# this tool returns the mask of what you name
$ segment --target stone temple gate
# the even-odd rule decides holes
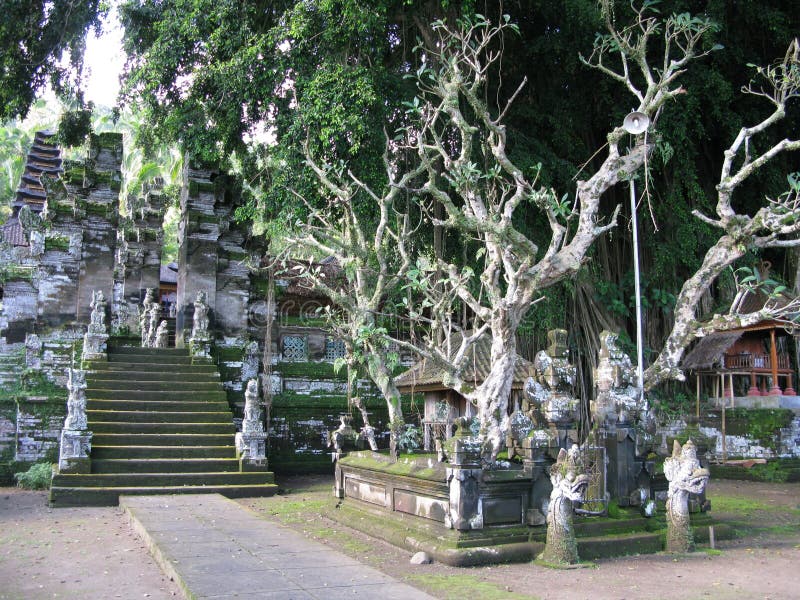
[[[41,458],[56,445],[66,399],[67,370],[88,323],[93,293],[100,291],[108,301],[106,321],[114,343],[136,345],[140,339],[140,309],[148,289],[166,288],[163,317],[169,321],[171,346],[188,347],[196,294],[205,292],[212,336],[213,358],[221,373],[223,385],[237,424],[243,415],[245,382],[261,373],[269,380],[273,403],[271,419],[273,465],[318,470],[331,470],[326,436],[348,409],[346,375],[333,371],[333,361],[344,353],[343,344],[325,332],[315,310],[325,302],[289,279],[268,276],[260,264],[263,248],[232,215],[240,199],[235,181],[219,171],[185,161],[179,195],[178,258],[172,269],[162,264],[163,222],[170,198],[158,180],[122,198],[123,135],[108,133],[88,137],[83,161],[64,160],[51,132],[39,132],[29,153],[10,219],[0,229],[0,384],[7,390],[1,398],[6,408],[0,415],[0,453],[7,464]],[[356,384],[378,427],[385,422],[385,405],[365,380]],[[19,372],[28,373],[21,383]]]

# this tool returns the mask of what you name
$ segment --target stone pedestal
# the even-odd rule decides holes
[[[63,429],[61,435],[58,467],[59,473],[70,473],[87,474],[91,472],[91,462],[90,457],[92,432],[87,430],[73,430]]]
[[[546,520],[547,506],[552,489],[549,474],[549,470],[554,461],[550,456],[551,446],[551,438],[546,431],[537,430],[522,441],[522,451],[524,472],[531,478],[531,489],[529,505],[526,511],[525,519],[527,524],[533,526],[540,526],[545,524]]]
[[[479,441],[470,435],[469,420],[463,417],[456,420],[457,432],[445,444],[445,450],[451,466],[446,469],[446,475],[449,492],[449,511],[445,518],[445,526],[461,531],[484,528],[482,505],[480,497],[479,483],[482,475],[481,462],[481,446]]]

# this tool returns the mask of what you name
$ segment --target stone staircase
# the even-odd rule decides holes
[[[235,452],[232,416],[216,366],[212,364],[193,364],[187,350],[122,347],[108,351],[108,361],[93,361],[88,373],[86,391],[88,426],[93,433],[90,474],[55,474],[51,485],[50,502],[52,506],[116,505],[120,495],[195,493],[219,493],[229,497],[268,496],[278,491],[272,473],[249,466],[243,471]]]

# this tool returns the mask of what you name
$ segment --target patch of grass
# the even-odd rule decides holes
[[[757,511],[766,511],[775,510],[775,507],[761,501],[739,496],[725,495],[713,495],[711,498],[713,511],[723,512],[736,513],[746,517],[751,515]]]
[[[707,555],[712,556],[718,556],[723,554],[722,550],[709,548],[705,548],[701,550],[707,554]]]
[[[300,499],[302,500],[271,503],[267,509],[268,513],[284,523],[300,523],[308,521],[315,518],[326,510],[330,503],[330,500],[314,500]]]
[[[472,575],[460,574],[456,577],[449,575],[421,574],[419,575],[411,575],[405,578],[410,583],[423,586],[446,600],[461,600],[466,597],[475,600],[531,600],[532,596],[515,593],[502,589],[496,584],[485,582]]]

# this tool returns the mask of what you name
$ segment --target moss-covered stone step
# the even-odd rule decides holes
[[[161,356],[157,355],[135,354],[108,354],[108,364],[147,364],[163,366],[172,365],[188,365],[192,364],[192,358],[187,355],[169,355]]]
[[[232,443],[233,437],[231,433],[216,434],[190,433],[159,433],[155,434],[147,433],[102,433],[95,430],[92,440],[93,451],[97,446],[132,447],[154,446],[159,447],[172,446],[199,447],[197,446],[210,447],[223,446]],[[229,430],[233,430],[232,424]]]
[[[156,401],[183,400],[206,401],[225,401],[227,397],[224,391],[201,391],[197,390],[189,391],[174,390],[150,391],[127,390],[123,391],[98,389],[92,390],[87,389],[87,398],[99,400],[106,399],[145,400]]]
[[[118,355],[128,355],[133,354],[137,355],[158,356],[189,356],[189,351],[185,348],[147,348],[132,346],[119,346],[110,343],[108,353]]]
[[[231,472],[161,473],[123,473],[54,475],[52,485],[59,487],[118,487],[199,486],[222,485],[249,485],[269,483],[274,483],[273,473],[256,471],[246,472],[231,471]]]
[[[93,362],[88,369],[92,373],[112,373],[119,372],[128,374],[132,378],[134,373],[147,372],[169,377],[176,381],[186,377],[201,373],[210,374],[219,374],[216,365],[210,364],[171,364],[161,369],[156,369],[153,363],[113,362]]]
[[[195,423],[137,422],[98,422],[90,422],[90,429],[94,434],[103,433],[152,434],[227,434],[232,437],[236,431],[232,422],[228,423]]]
[[[210,371],[195,373],[188,373],[171,370],[165,371],[107,371],[91,371],[87,377],[88,384],[106,388],[105,383],[124,383],[130,386],[130,381],[161,383],[165,382],[176,384],[180,382],[205,383],[214,383],[220,381],[219,373]]]
[[[203,473],[239,472],[239,461],[236,457],[218,458],[204,458],[200,457],[182,458],[138,458],[96,459],[93,455],[91,465],[92,474],[164,474],[179,475]]]
[[[121,495],[187,494],[210,493],[218,493],[229,498],[252,497],[262,497],[274,495],[278,490],[278,486],[272,483],[241,485],[168,486],[144,487],[103,487],[91,488],[60,486],[51,487],[49,499],[52,506],[64,507],[77,506],[116,506]]]
[[[171,423],[175,424],[190,423],[194,424],[201,423],[228,423],[231,419],[230,411],[215,411],[196,412],[178,411],[173,412],[159,411],[128,411],[106,410],[87,410],[87,416],[91,427],[95,421],[110,422],[119,422],[139,424],[154,423]]]
[[[664,547],[664,532],[635,532],[625,534],[607,535],[577,539],[578,551],[581,560],[592,560],[617,556],[640,554],[649,554],[661,552]]]
[[[181,391],[186,392],[201,391],[225,391],[220,380],[197,381],[191,380],[185,381],[181,380],[143,381],[131,379],[100,380],[90,377],[87,383],[87,393],[95,390],[130,391]]]
[[[125,445],[117,446],[109,445],[101,446],[93,443],[91,454],[92,460],[115,459],[136,459],[143,458],[147,459],[192,458],[236,458],[235,445],[203,445],[193,446],[171,445]],[[226,436],[226,441],[230,442],[230,436]]]
[[[118,399],[87,399],[87,409],[97,411],[136,411],[151,412],[155,411],[178,412],[226,412],[230,410],[227,402],[221,401],[162,400],[129,400],[122,398]]]

